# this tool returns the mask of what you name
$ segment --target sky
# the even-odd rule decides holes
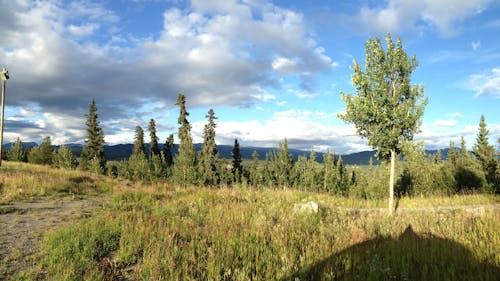
[[[458,145],[462,136],[470,150],[474,144],[481,115],[485,116],[491,144],[497,144],[500,134],[500,1],[474,0],[303,1],[297,0],[150,0],[56,1],[0,0],[0,67],[6,67],[10,75],[6,88],[4,141],[9,142],[19,137],[24,141],[41,142],[44,136],[51,136],[53,144],[83,143],[85,138],[85,118],[90,100],[95,99],[107,144],[132,143],[136,125],[143,126],[148,142],[148,119],[155,119],[160,142],[164,142],[168,135],[177,132],[179,110],[175,103],[178,93],[185,93],[194,142],[202,142],[202,133],[208,110],[213,108],[217,117],[216,144],[232,144],[236,137],[241,146],[275,147],[286,138],[291,148],[328,150],[343,154],[369,150],[367,141],[357,136],[355,127],[337,118],[346,109],[339,93],[353,93],[350,67],[355,59],[364,67],[364,44],[371,38],[384,38],[387,32],[401,39],[406,52],[417,57],[419,65],[412,75],[412,84],[423,84],[428,102],[416,140],[423,141],[427,149],[447,148],[452,140]]]

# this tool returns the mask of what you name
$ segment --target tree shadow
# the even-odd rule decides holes
[[[280,280],[398,280],[500,280],[500,267],[476,260],[472,252],[460,244],[451,240],[440,238],[430,234],[415,233],[410,225],[398,238],[394,239],[390,237],[380,237],[357,244],[330,256],[307,268],[298,271]]]

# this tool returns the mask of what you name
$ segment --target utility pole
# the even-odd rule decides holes
[[[3,138],[4,118],[5,96],[6,81],[9,79],[9,74],[6,68],[4,67],[0,72],[0,78],[2,81],[2,87],[1,108],[1,113],[0,134],[0,166],[1,168],[2,161],[3,151],[2,153],[3,142]]]

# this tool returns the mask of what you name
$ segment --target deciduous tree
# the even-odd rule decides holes
[[[418,65],[416,57],[408,58],[399,37],[395,45],[390,34],[387,34],[385,51],[380,38],[369,39],[365,46],[366,59],[364,71],[356,60],[352,68],[352,83],[355,89],[355,94],[342,94],[342,98],[346,104],[346,113],[338,115],[346,122],[354,124],[360,136],[367,139],[370,146],[378,149],[377,155],[379,159],[391,159],[389,186],[389,210],[393,212],[394,177],[395,173],[395,161],[402,148],[403,143],[412,140],[414,135],[418,130],[427,100],[424,94],[423,86],[411,85],[411,74]]]

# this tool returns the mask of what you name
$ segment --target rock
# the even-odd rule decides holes
[[[319,207],[318,203],[317,203],[313,201],[311,201],[304,203],[300,203],[294,204],[294,208],[293,209],[294,213],[318,213]]]

